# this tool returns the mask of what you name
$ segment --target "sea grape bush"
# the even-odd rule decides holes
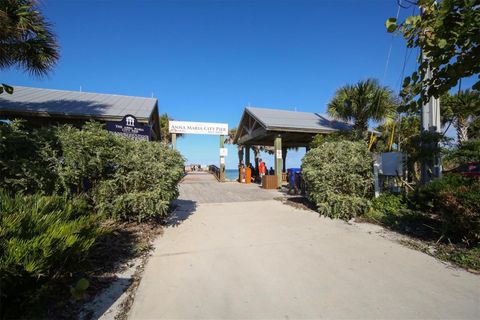
[[[480,243],[480,180],[475,178],[467,178],[457,174],[447,174],[441,178],[428,183],[420,188],[413,200],[421,211],[433,214],[438,215],[442,224],[442,235],[452,241],[461,241],[472,247]]]
[[[372,158],[365,143],[361,141],[351,141],[341,140],[339,141],[326,141],[316,148],[311,149],[305,156],[302,161],[302,174],[308,186],[307,191],[309,199],[316,204],[319,213],[334,218],[338,218],[347,220],[363,213],[367,206],[369,197],[371,197],[373,185],[372,164]]]
[[[64,194],[72,197],[83,193],[92,204],[94,209],[107,216],[117,219],[136,220],[140,221],[148,217],[161,216],[166,214],[170,204],[178,195],[177,185],[183,176],[184,161],[181,155],[163,143],[132,140],[113,135],[103,129],[102,124],[91,122],[86,124],[81,130],[71,126],[52,127],[47,129],[30,129],[17,122],[0,125],[0,173],[0,186],[7,192],[40,193],[48,195]]]
[[[32,130],[28,130],[19,122],[15,121],[8,124],[0,122],[0,188],[13,192],[20,192],[33,193],[37,192],[46,193],[50,192],[54,190],[57,177],[55,168],[57,164],[58,154],[57,155],[56,136],[54,130],[50,128]]]
[[[141,221],[146,218],[166,215],[171,202],[178,196],[177,186],[184,174],[183,158],[177,151],[173,150],[163,143],[142,141],[122,145],[122,150],[116,162],[116,167],[109,178],[101,181],[95,188],[93,194],[94,203],[99,212],[115,218]]]

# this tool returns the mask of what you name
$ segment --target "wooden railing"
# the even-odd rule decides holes
[[[209,165],[208,167],[208,171],[214,175],[217,179],[218,180],[220,180],[220,170],[217,166],[213,165]]]

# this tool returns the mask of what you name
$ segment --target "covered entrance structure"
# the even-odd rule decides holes
[[[251,146],[274,146],[275,167],[274,167],[277,178],[277,185],[280,186],[282,182],[282,174],[285,170],[285,161],[286,149],[294,147],[304,147],[308,149],[311,142],[315,135],[320,134],[327,134],[343,130],[351,130],[352,125],[342,121],[335,120],[326,115],[315,113],[290,111],[275,109],[270,109],[251,107],[246,107],[244,111],[236,132],[233,143],[245,147],[245,164],[250,163],[250,153],[249,151]]]

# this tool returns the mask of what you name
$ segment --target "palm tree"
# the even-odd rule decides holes
[[[478,119],[480,119],[480,92],[475,90],[467,90],[461,91],[454,95],[447,94],[442,97],[442,120],[443,124],[448,123],[453,124],[457,132],[457,141],[460,143],[464,142],[468,140],[468,134],[470,126]]]
[[[229,131],[227,136],[226,137],[224,142],[228,144],[234,144],[234,139],[236,135],[237,131],[237,128],[231,128]],[[239,162],[239,165],[243,163],[244,150],[242,145],[238,145],[237,143],[237,150]]]
[[[380,121],[391,118],[395,113],[395,103],[392,91],[388,87],[384,87],[379,84],[377,80],[373,79],[369,79],[361,81],[354,85],[347,85],[337,90],[334,97],[328,105],[328,113],[333,117],[344,121],[353,122],[353,129],[357,138],[364,138],[368,129],[368,125],[369,121]]]
[[[38,10],[36,6],[36,1],[30,0],[0,0],[0,69],[9,68],[13,66],[17,66],[36,76],[42,76],[47,74],[55,65],[59,58],[59,48],[55,36],[51,30],[48,22]],[[13,88],[7,85],[1,85],[0,94],[4,90],[9,93],[13,93]]]
[[[165,113],[160,116],[160,125],[161,141],[167,144],[169,144],[172,142],[171,135],[169,131],[169,120],[174,120],[169,117],[167,113]],[[179,133],[176,134],[177,138],[182,137],[183,135]]]

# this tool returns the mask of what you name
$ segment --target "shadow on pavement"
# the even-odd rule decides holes
[[[182,223],[185,220],[189,218],[189,216],[195,212],[197,206],[196,201],[188,200],[178,199],[173,202],[173,210],[170,216],[166,218],[163,222],[164,226],[169,227],[176,227]]]

